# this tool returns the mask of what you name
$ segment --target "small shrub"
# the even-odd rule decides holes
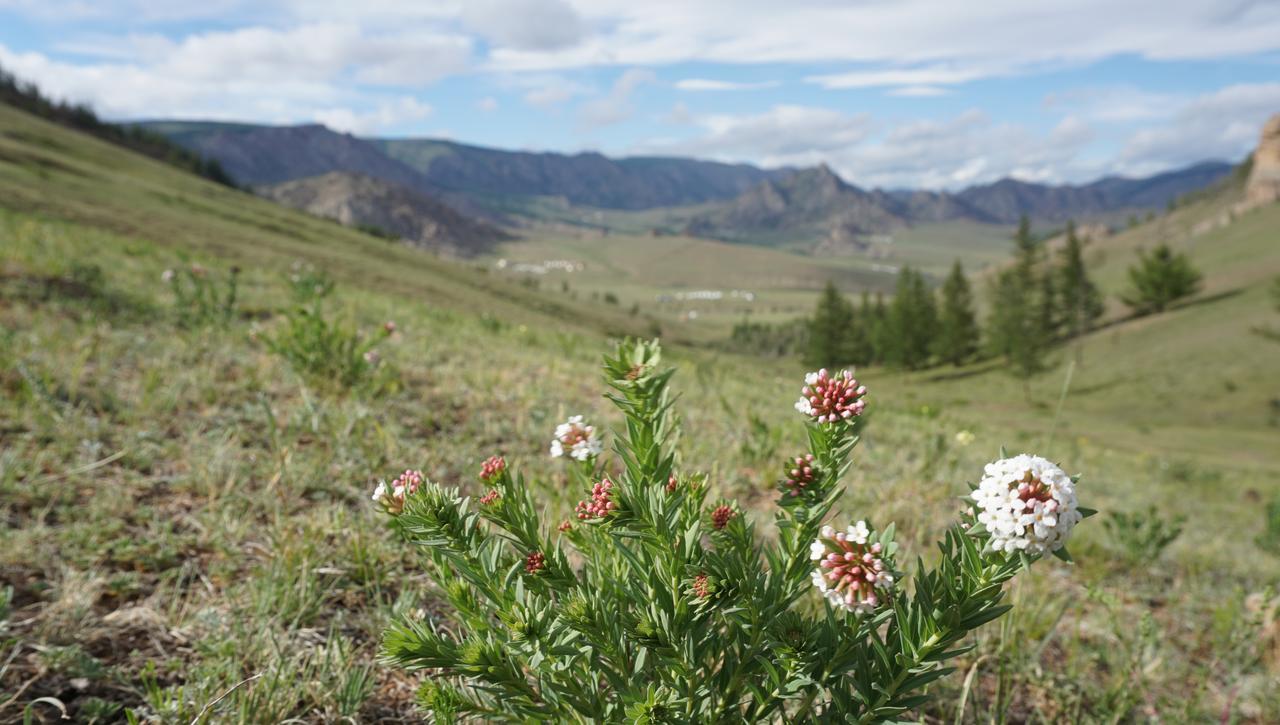
[[[431,673],[419,693],[420,704],[439,721],[764,722],[810,721],[875,722],[900,719],[929,700],[924,688],[951,671],[944,663],[969,649],[961,641],[971,631],[1007,612],[1002,585],[1048,552],[1068,559],[1063,544],[1073,525],[1091,512],[1076,506],[1074,480],[1042,457],[1018,456],[988,465],[967,513],[946,532],[936,566],[919,565],[909,586],[899,569],[893,524],[880,528],[864,520],[837,529],[825,521],[844,491],[839,482],[858,438],[866,390],[849,374],[810,373],[797,409],[807,421],[808,452],[788,466],[779,487],[776,541],[757,538],[753,521],[733,502],[712,497],[705,476],[684,471],[672,446],[680,434],[668,385],[674,371],[662,368],[658,343],[624,342],[604,364],[610,399],[626,418],[615,444],[617,466],[602,463],[596,430],[576,419],[557,430],[555,452],[575,451],[570,477],[585,493],[572,521],[542,522],[530,485],[504,461],[488,460],[480,472],[487,491],[476,503],[411,471],[374,492],[401,538],[423,551],[432,577],[453,608],[446,619],[398,618],[383,635],[383,658],[398,667]]]
[[[307,272],[290,278],[295,305],[287,314],[285,323],[264,339],[268,349],[285,359],[298,373],[317,383],[336,386],[343,389],[364,389],[374,392],[384,389],[394,379],[394,372],[381,359],[376,347],[396,331],[395,323],[388,321],[373,335],[363,335],[353,325],[331,319],[325,311],[325,301],[333,289],[333,281],[322,273]]]
[[[174,296],[174,310],[179,325],[189,328],[229,325],[235,315],[238,289],[239,268],[234,266],[230,268],[225,280],[221,285],[215,275],[203,266],[193,263],[185,268],[165,270],[161,278],[169,284]]]
[[[1104,522],[1104,527],[1114,550],[1130,562],[1154,562],[1161,554],[1182,533],[1185,517],[1179,516],[1169,521],[1161,517],[1155,506],[1145,511],[1135,511],[1131,513],[1120,511],[1111,512]]]
[[[1162,312],[1174,302],[1197,293],[1201,286],[1202,274],[1193,266],[1187,254],[1173,252],[1167,244],[1160,244],[1150,254],[1139,251],[1139,261],[1128,270],[1132,290],[1121,298],[1138,315],[1143,315]]]

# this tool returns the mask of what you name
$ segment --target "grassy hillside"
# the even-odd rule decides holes
[[[640,325],[623,314],[607,310],[583,310],[549,297],[533,294],[506,279],[494,279],[482,271],[440,261],[420,251],[297,212],[241,192],[221,188],[81,134],[70,133],[5,106],[0,106],[0,194],[7,208],[80,223],[119,234],[142,237],[170,250],[231,257],[248,269],[284,269],[301,260],[329,269],[340,280],[407,295],[436,305],[466,309],[478,314],[498,315],[514,321],[540,321],[580,329],[640,330]]]
[[[0,107],[0,637],[0,721],[57,718],[56,698],[77,722],[113,722],[127,709],[146,722],[187,722],[240,682],[208,715],[217,722],[414,721],[414,679],[375,664],[378,633],[394,611],[432,618],[442,605],[411,554],[389,536],[367,499],[374,482],[411,466],[476,495],[478,462],[498,451],[524,470],[549,511],[567,513],[581,496],[545,455],[553,425],[573,412],[616,423],[600,396],[598,361],[611,326],[642,323],[618,309],[442,261],[209,184]],[[1238,269],[1240,294],[1106,329],[1089,340],[1056,434],[1050,436],[1061,371],[1035,382],[1032,407],[1004,376],[979,368],[909,376],[865,370],[872,410],[839,515],[897,521],[905,559],[932,555],[931,543],[998,446],[1042,451],[1083,475],[1081,500],[1105,512],[1081,527],[1072,546],[1078,565],[1040,565],[1013,588],[1014,614],[980,634],[958,671],[935,687],[941,704],[917,715],[932,722],[1210,721],[1273,722],[1280,713],[1280,643],[1273,598],[1280,560],[1265,534],[1262,504],[1280,493],[1276,431],[1261,418],[1273,358],[1241,328],[1263,314],[1259,284],[1225,252],[1220,270]],[[671,346],[684,429],[682,465],[708,471],[716,492],[737,498],[766,531],[782,458],[799,450],[803,431],[792,404],[802,369]],[[286,323],[288,276],[300,259],[338,278],[334,313],[367,330],[393,318],[399,330],[379,348],[395,382],[379,393],[335,390],[300,374],[264,344]],[[228,326],[185,326],[161,271],[192,261],[220,280],[232,264],[245,268],[237,314]],[[1153,561],[1131,537],[1107,535],[1109,512],[1147,510],[1163,521],[1189,516],[1184,533]],[[1202,243],[1266,243],[1227,226]]]
[[[790,320],[809,315],[823,286],[830,280],[848,294],[893,292],[897,270],[906,264],[940,280],[957,258],[974,272],[1006,262],[1010,247],[1009,230],[998,226],[957,222],[909,227],[875,244],[867,253],[853,256],[819,257],[788,252],[781,249],[678,236],[655,236],[645,233],[601,234],[534,229],[524,238],[502,245],[489,262],[504,259],[511,263],[539,264],[553,259],[581,263],[582,269],[573,273],[553,272],[535,277],[544,290],[562,290],[566,284],[585,299],[600,300],[606,291],[614,293],[623,309],[633,305],[667,323],[683,324],[685,341],[724,340],[733,324],[748,319],[762,323]],[[727,297],[723,300],[703,301],[680,299],[680,295],[693,290],[750,291],[754,299]]]

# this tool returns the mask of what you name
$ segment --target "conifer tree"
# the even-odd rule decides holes
[[[805,357],[806,364],[812,367],[835,367],[845,362],[844,357],[847,353],[847,345],[846,341],[853,315],[851,305],[839,291],[829,280],[819,299],[813,316],[810,321],[809,339]]]
[[[890,343],[891,332],[888,328],[888,310],[884,300],[883,292],[876,292],[874,303],[870,309],[870,314],[866,317],[869,334],[871,341],[873,355],[870,362],[881,363],[885,361]]]
[[[1041,279],[1040,248],[1031,233],[1029,220],[1023,215],[1014,238],[1016,260],[1014,266],[1003,271],[997,276],[992,289],[992,305],[988,326],[991,351],[1006,358],[1010,372],[1024,382],[1024,394],[1030,399],[1029,379],[1045,368],[1044,356],[1051,337],[1051,330],[1047,328],[1042,300],[1045,288]]]
[[[935,352],[941,360],[958,366],[970,359],[977,349],[979,334],[973,306],[972,292],[960,261],[956,259],[951,271],[941,290],[942,299],[938,332],[935,342]]]
[[[1195,269],[1187,255],[1173,252],[1168,245],[1162,243],[1149,254],[1139,251],[1139,262],[1128,270],[1133,290],[1122,299],[1138,315],[1163,312],[1172,302],[1195,293],[1200,289],[1201,273]]]
[[[1060,253],[1060,261],[1057,270],[1057,288],[1060,300],[1060,318],[1064,334],[1069,338],[1078,338],[1091,330],[1105,310],[1101,294],[1089,277],[1083,258],[1083,245],[1077,233],[1074,222],[1068,222],[1065,245]]]
[[[914,369],[927,366],[937,328],[937,310],[933,296],[921,274],[905,266],[899,274],[895,296],[889,309],[886,340],[888,347],[886,351],[886,361],[893,365]]]

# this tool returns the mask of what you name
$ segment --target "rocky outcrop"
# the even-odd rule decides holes
[[[1245,186],[1245,203],[1249,208],[1280,201],[1280,114],[1276,114],[1264,125],[1259,144],[1253,156],[1252,169]]]
[[[258,189],[260,194],[281,204],[380,234],[399,238],[415,246],[465,256],[475,255],[491,250],[496,243],[511,238],[506,232],[482,221],[468,217],[450,206],[414,189],[356,173],[334,172]]]

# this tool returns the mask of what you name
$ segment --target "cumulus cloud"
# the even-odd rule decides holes
[[[1116,85],[1075,88],[1046,95],[1043,105],[1046,110],[1058,112],[1063,111],[1086,117],[1094,121],[1116,123],[1140,122],[1168,118],[1191,99],[1187,94],[1146,90],[1135,86],[1122,84]]]
[[[652,0],[643,4],[625,0],[580,0],[579,11],[596,31],[574,46],[547,52],[500,48],[490,59],[495,66],[510,69],[553,70],[605,64],[654,65],[693,61],[730,63],[801,62],[842,62],[863,64],[863,68],[829,74],[820,84],[867,84],[880,72],[903,74],[912,79],[887,82],[891,85],[958,83],[989,73],[1007,73],[1044,64],[1082,64],[1122,54],[1155,59],[1210,58],[1273,51],[1280,41],[1280,3],[1244,2],[1225,7],[1214,0],[1053,0],[991,0],[981,3],[957,3],[952,0],[899,0],[894,2],[833,4],[825,0],[792,0],[783,14],[768,0]]]
[[[364,111],[354,111],[349,108],[341,107],[317,110],[314,114],[315,120],[333,129],[358,135],[368,135],[387,128],[425,119],[431,115],[432,109],[430,105],[422,103],[412,97],[405,96],[397,99],[380,101],[374,108]]]
[[[690,139],[651,145],[643,151],[691,153],[732,161],[756,161],[772,166],[805,166],[827,161],[850,182],[866,187],[899,188],[956,188],[1009,176],[1045,182],[1074,181],[1095,176],[1100,169],[1076,158],[1093,137],[1092,130],[1084,120],[1069,117],[1045,133],[1038,134],[1016,124],[999,123],[975,108],[950,118],[890,124],[878,122],[867,114],[848,114],[826,108],[778,106],[764,114],[716,115],[694,118],[704,132]]]
[[[132,35],[116,39],[115,53],[97,63],[72,63],[35,52],[18,53],[0,45],[0,63],[58,97],[89,103],[109,117],[169,116],[243,119],[285,122],[316,119],[319,113],[333,115],[341,103],[369,100],[369,91],[356,89],[356,85],[418,87],[468,67],[472,42],[464,36],[415,31],[369,34],[349,25],[318,23],[281,30],[262,26],[192,34],[176,41],[157,35]],[[345,114],[353,122],[376,115],[379,111]],[[96,44],[108,47],[104,39]]]
[[[461,17],[464,24],[495,44],[522,51],[535,52],[552,50],[572,46],[582,39],[586,31],[583,21],[573,8],[560,0],[470,0],[463,5]]]
[[[477,109],[484,112],[489,113],[496,111],[500,106],[499,102],[496,98],[489,96],[479,100],[476,104]]]
[[[1146,174],[1209,158],[1236,160],[1248,153],[1256,144],[1261,127],[1267,118],[1280,108],[1280,82],[1232,85],[1187,101],[1167,122],[1136,131],[1129,139],[1120,155],[1120,170],[1134,174]]]
[[[872,130],[871,115],[863,113],[850,114],[831,109],[796,105],[777,105],[764,112],[756,114],[711,114],[691,119],[704,132],[691,139],[648,146],[647,151],[708,156],[736,161],[754,161],[770,165],[803,165],[821,162],[826,154],[855,144],[867,137]]]

